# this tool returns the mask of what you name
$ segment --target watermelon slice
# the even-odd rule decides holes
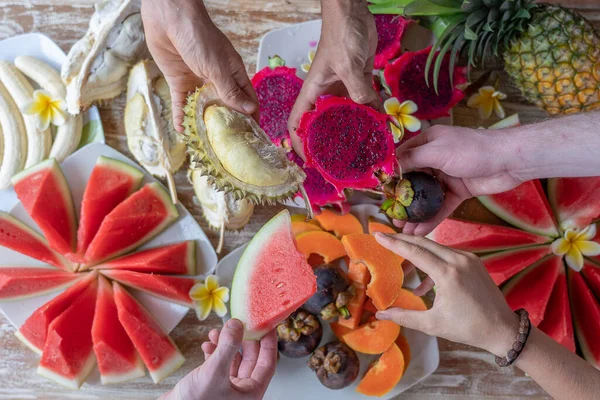
[[[178,211],[171,201],[169,194],[165,191],[159,183],[155,182],[146,185],[140,190],[130,196],[110,212],[104,219],[96,235],[90,244],[85,254],[85,259],[88,266],[96,264],[128,252],[140,246],[161,232],[177,219]]]
[[[69,307],[81,293],[83,293],[92,282],[96,281],[97,274],[94,272],[85,275],[82,279],[54,298],[36,310],[25,322],[16,333],[16,336],[25,344],[36,353],[41,354],[45,344],[49,325],[57,317]]]
[[[565,230],[569,228],[582,229],[586,227],[596,218],[600,216],[600,181],[600,177],[588,177],[584,178],[557,178],[548,180],[548,196],[553,209],[562,229]]]
[[[144,292],[167,301],[176,303],[191,308],[194,303],[189,294],[190,290],[198,281],[192,278],[149,274],[123,270],[103,270],[102,274],[125,285]]]
[[[81,205],[80,219],[77,237],[77,256],[82,258],[97,232],[105,216],[109,214],[113,209],[133,193],[140,188],[144,175],[141,171],[123,162],[102,156],[99,157],[87,183]]]
[[[574,353],[576,351],[571,312],[568,293],[566,275],[564,267],[561,267],[549,300],[543,320],[539,326],[540,330]]]
[[[521,308],[525,308],[529,313],[531,323],[537,327],[543,319],[553,288],[560,270],[564,265],[561,257],[553,256],[548,256],[522,271],[510,280],[502,289],[508,304],[514,310]]]
[[[55,159],[49,159],[15,175],[12,179],[15,192],[28,213],[40,228],[48,241],[51,248],[63,254],[69,254],[75,250],[77,225],[72,197],[66,180],[58,163]]]
[[[95,278],[69,307],[50,323],[45,345],[38,369],[39,374],[67,387],[75,389],[79,388],[94,367],[95,361],[91,331],[94,315],[98,285]]]
[[[38,233],[20,221],[8,214],[0,212],[0,245],[25,255],[70,272],[72,266],[64,257],[50,249],[46,240]]]
[[[553,252],[550,245],[541,245],[515,249],[494,253],[481,257],[482,262],[497,285],[501,284],[514,275]]]
[[[550,242],[552,238],[537,235],[512,228],[494,225],[485,224],[449,218],[445,220],[432,231],[427,237],[443,245],[466,251],[475,252],[487,252],[518,248],[536,244],[541,244]]]
[[[118,319],[117,307],[113,295],[112,284],[100,275],[99,280],[98,295],[92,328],[92,335],[93,347],[97,360],[102,384],[114,384],[121,383],[141,377],[145,375],[144,365],[128,335]]]
[[[595,263],[588,260],[584,260],[584,265],[581,271],[587,282],[590,287],[596,296],[600,299],[600,265]]]
[[[43,267],[11,266],[0,266],[0,302],[20,300],[60,290],[74,283],[79,277],[78,275],[53,268]]]
[[[139,353],[149,372],[154,382],[158,383],[173,373],[186,361],[169,336],[160,325],[144,307],[140,304],[117,282],[113,282],[114,297],[118,312],[118,318]]]
[[[575,326],[575,331],[581,351],[585,359],[596,368],[600,370],[600,305],[586,284],[581,275],[572,270],[569,270],[569,290]]]
[[[289,211],[284,210],[271,219],[257,232],[248,245],[238,263],[233,279],[231,291],[231,316],[242,321],[245,326],[244,340],[258,340],[308,300],[316,291],[316,278],[304,255],[297,249],[293,233]]]
[[[506,192],[488,196],[481,196],[478,198],[483,205],[496,215],[512,225],[527,231],[540,235],[554,237],[558,237],[559,233],[549,204],[539,179],[525,182],[513,189]]]
[[[166,245],[161,247],[149,249],[115,259],[99,265],[93,268],[107,270],[111,269],[120,270],[125,270],[148,273],[184,275],[196,275],[196,248],[195,241],[184,242]]]

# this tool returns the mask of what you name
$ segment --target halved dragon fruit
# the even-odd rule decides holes
[[[400,16],[389,14],[379,14],[374,16],[377,31],[378,41],[374,62],[374,68],[379,69],[384,68],[389,61],[400,55],[401,51],[401,40],[404,32],[407,26],[411,21]]]
[[[450,111],[464,96],[464,92],[458,88],[467,84],[466,67],[454,67],[452,85],[449,72],[450,55],[446,54],[441,64],[438,79],[437,94],[433,84],[434,68],[430,68],[428,84],[425,79],[425,70],[428,57],[432,46],[416,52],[405,52],[398,59],[386,65],[384,72],[384,79],[391,92],[392,96],[397,98],[401,103],[406,100],[411,100],[417,104],[418,109],[413,115],[419,119],[428,120],[448,116]]]

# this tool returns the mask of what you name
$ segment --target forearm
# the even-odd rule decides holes
[[[364,13],[369,13],[366,0],[321,0],[321,6],[323,23],[326,24],[339,22],[341,18],[345,18],[347,16],[358,16]]]

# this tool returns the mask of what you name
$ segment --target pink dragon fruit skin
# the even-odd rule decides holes
[[[436,94],[433,84],[433,64],[430,69],[429,86],[425,83],[425,66],[431,47],[427,48],[416,52],[405,52],[397,59],[385,67],[384,78],[388,86],[391,90],[392,96],[397,98],[400,102],[411,100],[417,104],[418,109],[414,116],[423,120],[430,120],[448,116],[450,111],[458,102],[464,98],[464,92],[458,88],[467,84],[466,67],[455,67],[453,75],[454,88],[450,86],[449,67],[449,54],[446,54],[439,73],[438,86],[438,94]]]
[[[406,19],[400,16],[387,14],[374,15],[377,31],[378,41],[374,62],[374,69],[383,69],[389,61],[400,55],[402,51],[401,44],[402,37],[407,27],[412,21]]]
[[[357,189],[377,187],[380,183],[375,173],[380,171],[392,176],[396,163],[393,136],[388,127],[389,117],[367,106],[357,104],[350,99],[332,96],[323,96],[317,99],[314,110],[306,113],[302,116],[297,133],[302,140],[307,161],[306,166],[314,168],[341,193],[347,188]]]

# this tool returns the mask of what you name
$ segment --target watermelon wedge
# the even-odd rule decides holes
[[[186,361],[169,336],[160,325],[144,307],[140,304],[117,282],[113,282],[114,297],[118,312],[118,318],[145,364],[154,382],[158,383],[173,373]]]
[[[60,290],[74,283],[79,277],[78,275],[53,268],[43,267],[11,266],[0,266],[0,302],[13,301],[25,299]]]
[[[576,353],[575,341],[572,322],[572,317],[570,308],[566,274],[564,267],[561,267],[550,297],[543,320],[539,325],[539,329],[572,352]]]
[[[75,300],[70,306],[50,323],[45,345],[38,369],[38,374],[70,388],[76,389],[80,387],[94,367],[95,361],[91,332],[96,302],[98,285],[95,278]]]
[[[101,264],[94,267],[96,269],[109,270],[109,269],[134,271],[138,272],[149,273],[183,275],[196,275],[196,245],[194,240],[184,242],[166,245],[161,247],[149,249],[115,259]]]
[[[584,265],[581,272],[583,275],[587,283],[596,296],[600,299],[600,265],[588,260],[584,260]]]
[[[125,163],[106,157],[100,156],[97,161],[88,181],[86,187],[81,205],[79,228],[77,234],[77,256],[83,258],[87,248],[96,234],[105,216],[134,192],[140,188],[144,175],[141,171]]]
[[[49,159],[19,173],[12,178],[14,189],[19,199],[28,213],[40,228],[48,241],[51,248],[64,255],[75,252],[77,223],[71,193],[66,180],[58,163],[55,159]]]
[[[159,183],[155,182],[146,185],[141,189],[130,196],[111,211],[104,219],[96,235],[90,244],[85,254],[86,265],[91,266],[126,253],[140,246],[161,232],[177,219],[178,211],[171,201],[170,196]]]
[[[449,218],[445,220],[430,233],[428,237],[440,244],[461,250],[473,252],[487,252],[518,248],[538,244],[542,244],[550,242],[552,238],[537,235],[512,228],[494,225],[485,224]]]
[[[316,278],[304,255],[297,249],[293,233],[289,211],[284,210],[267,222],[255,235],[247,246],[238,263],[233,279],[231,291],[231,316],[242,321],[245,326],[244,340],[258,340],[308,300],[316,291]]]
[[[483,205],[500,218],[514,226],[539,235],[554,237],[558,237],[559,233],[549,204],[539,179],[525,182],[513,189],[506,192],[488,196],[481,196],[478,198]]]
[[[25,255],[62,269],[67,271],[71,271],[71,264],[62,256],[51,249],[45,239],[38,233],[20,221],[8,214],[0,212],[0,245]]]
[[[541,245],[502,251],[483,256],[481,260],[492,278],[498,286],[514,275],[553,252],[550,245]]]
[[[190,290],[198,281],[192,278],[149,274],[123,270],[103,270],[102,274],[111,279],[119,282],[126,286],[142,291],[156,297],[188,307],[193,307],[193,301],[189,294]]]
[[[93,347],[101,376],[101,384],[114,384],[121,383],[141,377],[145,375],[144,365],[128,335],[118,319],[118,313],[113,294],[112,284],[100,275],[99,280],[98,294],[92,328],[92,335]]]
[[[585,359],[596,368],[600,370],[600,305],[585,282],[581,275],[572,270],[568,270],[569,286],[569,292],[571,301],[575,327],[575,331],[581,351]]]
[[[25,322],[16,333],[16,336],[25,344],[36,353],[41,354],[45,344],[49,326],[53,320],[66,310],[78,297],[82,293],[97,279],[97,272],[85,274],[82,279],[54,298],[36,310]]]
[[[510,280],[502,289],[508,304],[514,310],[521,308],[525,308],[529,313],[531,323],[537,327],[542,321],[555,283],[560,270],[564,265],[561,257],[553,256],[548,256],[522,271]]]
[[[600,217],[600,182],[600,177],[587,177],[583,178],[557,178],[548,180],[548,198],[562,229],[565,230],[569,228],[582,229],[586,227],[596,218]]]

